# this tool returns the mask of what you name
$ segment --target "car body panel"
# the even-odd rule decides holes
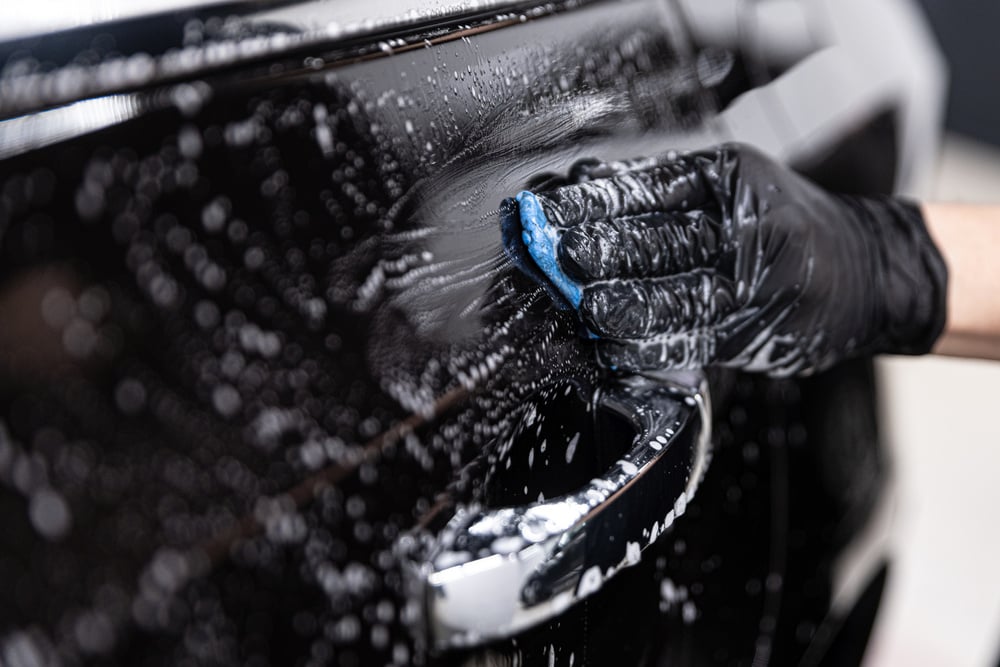
[[[641,1],[474,7],[326,33],[238,5],[229,21],[203,13],[148,16],[75,30],[64,43],[87,46],[68,56],[48,37],[8,42],[0,108],[0,314],[0,501],[9,527],[0,556],[6,606],[0,613],[4,656],[116,664],[502,664],[815,663],[826,653],[838,621],[877,574],[884,554],[863,530],[889,488],[883,452],[877,444],[871,371],[864,359],[808,381],[783,381],[711,372],[715,456],[685,515],[639,562],[557,619],[485,648],[436,653],[421,631],[423,607],[406,586],[407,541],[447,503],[525,503],[564,485],[554,443],[547,459],[524,418],[534,408],[567,444],[587,407],[608,383],[575,319],[511,264],[502,247],[497,208],[502,198],[527,187],[562,182],[575,160],[631,158],[737,138],[783,146],[782,156],[821,179],[860,191],[886,191],[897,181],[899,142],[895,97],[864,104],[865,113],[826,119],[793,141],[762,111],[782,98],[783,70],[762,72],[740,49],[697,43],[680,4]],[[580,455],[580,485],[629,448],[632,432]],[[842,584],[843,559],[862,538],[876,546],[856,562],[853,588]],[[101,35],[117,36],[134,51],[116,52]]]

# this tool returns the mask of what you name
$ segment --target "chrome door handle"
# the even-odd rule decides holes
[[[629,451],[603,474],[575,492],[552,499],[516,507],[486,509],[479,506],[459,506],[445,526],[421,551],[425,555],[409,563],[410,590],[423,606],[423,631],[433,649],[468,647],[511,636],[557,616],[574,603],[594,593],[618,571],[638,562],[642,551],[656,540],[686,509],[708,465],[710,437],[710,405],[705,379],[701,373],[684,372],[631,378],[601,393],[598,405],[630,421],[637,433]]]

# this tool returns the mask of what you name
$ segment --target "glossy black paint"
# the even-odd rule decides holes
[[[749,664],[755,655],[792,665],[826,629],[832,561],[864,523],[883,483],[884,465],[876,441],[869,365],[862,361],[807,382],[778,382],[726,374],[714,378],[716,455],[696,500],[656,552],[556,623],[484,652],[424,656],[414,640],[394,543],[431,512],[441,493],[504,502],[563,490],[548,479],[500,469],[499,444],[517,435],[520,421],[532,399],[572,382],[585,398],[602,378],[573,319],[504,259],[496,207],[503,197],[584,157],[621,158],[667,150],[673,139],[702,126],[750,81],[739,60],[717,89],[704,88],[696,72],[696,52],[669,4],[638,2],[549,7],[540,17],[473,34],[443,25],[436,45],[387,56],[375,45],[326,45],[330,58],[316,70],[291,56],[277,69],[258,63],[205,74],[211,95],[177,107],[169,83],[138,90],[140,115],[110,128],[17,155],[0,162],[0,311],[9,323],[0,339],[0,481],[0,513],[7,527],[0,540],[0,637],[30,638],[40,655],[100,664],[571,664]],[[75,357],[66,334],[39,314],[53,289],[104,303],[93,322],[77,297],[78,320],[98,333],[92,351]],[[73,526],[55,540],[45,539],[31,521],[29,487],[42,479],[66,500]],[[578,414],[578,404],[544,403],[555,425]],[[613,452],[587,452],[598,468]]]

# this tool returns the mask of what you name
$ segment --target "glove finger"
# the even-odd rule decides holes
[[[573,183],[582,183],[598,179],[606,178],[631,172],[644,170],[657,167],[662,158],[652,157],[644,157],[635,159],[618,161],[602,161],[592,158],[579,160],[571,166],[568,175],[568,182]]]
[[[600,337],[619,339],[649,338],[657,335],[697,330],[717,323],[734,310],[736,303],[736,290],[732,281],[712,271],[704,270],[676,275],[654,280],[617,280],[588,286],[584,290],[579,309],[584,322],[592,332]]]
[[[542,172],[530,178],[525,184],[525,189],[532,191],[548,191],[574,183],[573,181],[562,174],[553,172]]]
[[[597,355],[599,363],[612,370],[631,372],[668,369],[691,369],[700,368],[711,364],[715,361],[717,336],[712,328],[689,332],[663,335],[647,339],[627,341],[603,340],[597,342]]]
[[[559,258],[561,266],[568,275],[581,282],[589,282],[619,278],[644,278],[684,272],[710,263],[718,257],[721,241],[721,227],[716,214],[703,210],[684,213],[659,213],[642,216],[589,222],[570,228],[562,235],[559,246]]]
[[[561,227],[570,227],[584,222],[638,215],[648,213],[690,209],[704,204],[712,194],[694,163],[685,157],[647,170],[631,172],[574,185],[570,185],[536,194],[549,223]]]

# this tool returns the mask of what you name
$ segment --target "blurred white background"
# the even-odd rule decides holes
[[[880,361],[884,437],[893,448],[900,495],[894,525],[894,568],[890,575],[883,611],[873,636],[866,667],[911,666],[994,667],[1000,657],[1000,468],[1000,362],[982,362],[935,357],[915,358],[891,357]],[[952,135],[946,137],[934,185],[925,200],[1000,203],[1000,149]]]

